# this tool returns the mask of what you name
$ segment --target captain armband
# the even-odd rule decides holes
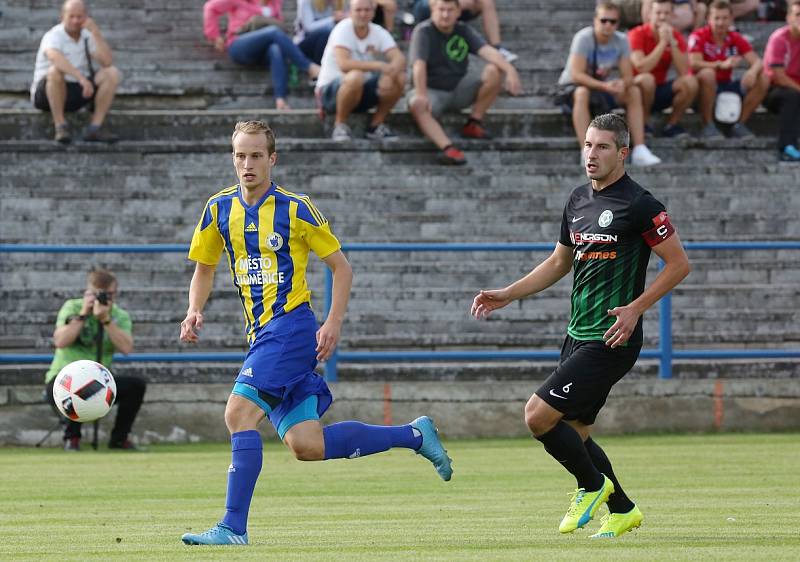
[[[675,230],[669,219],[666,211],[663,211],[653,218],[652,221],[655,226],[642,234],[643,237],[648,246],[653,247],[664,241],[674,234]]]

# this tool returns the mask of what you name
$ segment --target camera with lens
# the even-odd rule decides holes
[[[96,300],[102,305],[108,305],[109,299],[109,293],[105,291],[99,291],[95,293]]]

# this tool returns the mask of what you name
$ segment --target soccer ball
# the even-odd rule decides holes
[[[62,368],[55,379],[53,387],[53,397],[56,405],[61,413],[70,420],[80,422],[89,422],[100,418],[107,414],[114,403],[116,396],[116,384],[112,374],[106,367],[99,363],[89,360],[79,360],[71,363]]]

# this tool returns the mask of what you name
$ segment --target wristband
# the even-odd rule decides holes
[[[105,321],[103,321],[101,322],[103,326],[105,326],[109,325],[112,321],[113,320],[109,319]]]
[[[86,320],[88,317],[88,315],[81,314],[74,317],[81,321],[86,321]]]

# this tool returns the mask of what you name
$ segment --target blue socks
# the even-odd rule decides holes
[[[325,449],[325,460],[339,458],[355,458],[385,451],[395,447],[407,448],[415,450],[422,445],[422,436],[409,425],[399,426],[380,426],[370,425],[355,421],[346,421],[323,427],[323,433]]]
[[[236,432],[231,437],[232,460],[228,473],[228,483],[226,501],[226,513],[221,522],[240,535],[246,533],[248,513],[256,482],[262,467],[263,449],[261,438],[259,432],[255,430]]]

